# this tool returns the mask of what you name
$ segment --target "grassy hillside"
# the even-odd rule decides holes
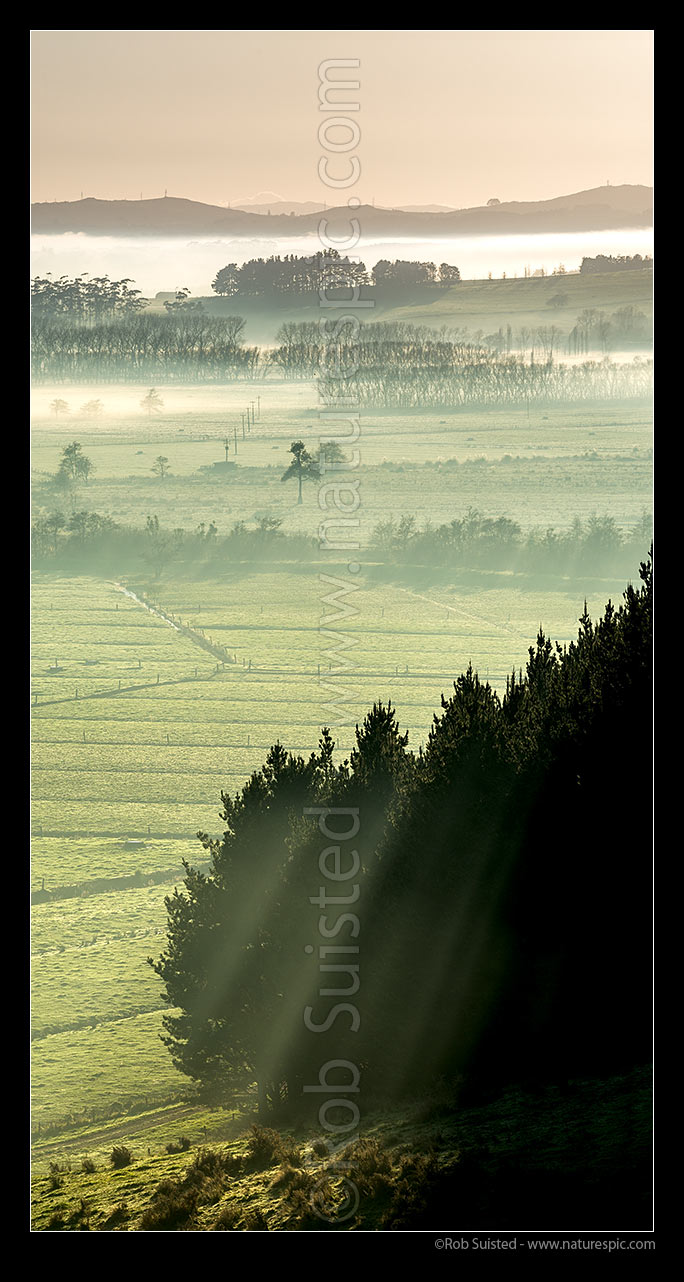
[[[650,1154],[650,1073],[642,1069],[605,1081],[579,1081],[524,1090],[517,1085],[492,1100],[469,1104],[443,1094],[392,1109],[367,1100],[360,1127],[334,1155],[331,1136],[314,1117],[278,1130],[258,1125],[248,1100],[222,1112],[180,1105],[103,1126],[86,1127],[62,1142],[44,1141],[36,1146],[31,1219],[35,1231],[288,1231],[533,1230],[554,1229],[646,1231],[651,1227]]]
[[[523,326],[533,329],[539,326],[554,324],[567,332],[572,328],[579,313],[585,309],[597,309],[610,313],[628,305],[632,305],[652,317],[653,271],[645,271],[592,274],[569,273],[562,275],[521,279],[464,281],[441,292],[431,302],[427,296],[412,303],[399,301],[393,306],[385,304],[381,319],[407,321],[439,328],[443,325],[488,333],[510,324],[516,333]],[[552,299],[564,296],[564,303],[553,304]]]
[[[508,325],[516,332],[523,326],[533,329],[541,325],[555,324],[567,334],[573,327],[579,313],[586,309],[602,310],[609,314],[630,304],[652,318],[653,271],[646,270],[591,274],[570,273],[540,277],[464,281],[447,288],[423,286],[404,291],[397,289],[364,287],[361,296],[374,302],[363,319],[408,322],[438,329],[444,326],[488,334]],[[287,319],[319,321],[321,313],[318,297],[287,296],[280,300],[225,298],[209,295],[201,300],[205,309],[210,315],[242,315],[246,321],[246,338],[249,343],[273,344],[278,329]],[[150,304],[151,311],[163,312],[163,302]],[[566,296],[562,303],[552,301],[559,295]]]

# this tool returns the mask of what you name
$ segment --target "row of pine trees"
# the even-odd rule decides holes
[[[153,964],[172,1009],[165,1019],[167,1044],[178,1068],[217,1096],[258,1080],[263,1108],[320,1103],[320,1095],[306,1091],[329,1061],[344,1061],[359,1074],[359,1098],[403,1098],[446,1080],[481,1087],[617,1072],[650,1057],[651,927],[651,681],[652,563],[642,563],[640,588],[629,585],[618,609],[609,603],[597,623],[583,613],[576,642],[562,649],[540,633],[523,672],[512,673],[501,697],[470,668],[455,680],[422,750],[413,752],[390,704],[376,703],[356,730],[356,745],[346,761],[336,761],[332,736],[323,729],[318,749],[306,760],[275,743],[263,765],[235,796],[222,794],[223,838],[200,837],[212,860],[206,873],[187,866],[184,888],[168,899],[168,947]],[[328,1071],[333,1080],[350,1079],[350,1067]],[[305,811],[323,807],[323,820]]]

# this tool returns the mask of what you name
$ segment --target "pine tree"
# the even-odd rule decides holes
[[[308,451],[301,440],[291,443],[290,452],[293,456],[292,461],[280,479],[284,482],[295,476],[298,482],[298,504],[302,504],[302,484],[304,479],[317,479],[320,475],[320,470],[318,464],[314,458]]]
[[[219,1091],[257,1079],[262,1111],[282,1079],[286,1048],[276,1043],[274,1027],[282,1027],[281,1009],[288,996],[283,986],[282,959],[288,926],[280,910],[289,875],[291,820],[315,803],[330,769],[330,744],[306,760],[274,744],[263,765],[234,797],[221,793],[225,831],[220,841],[200,832],[199,838],[212,859],[208,875],[186,866],[185,889],[166,899],[169,924],[167,950],[151,966],[164,981],[167,1001],[182,1013],[165,1016],[166,1043],[178,1068],[207,1087]]]

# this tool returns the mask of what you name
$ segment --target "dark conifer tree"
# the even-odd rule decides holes
[[[234,798],[222,792],[224,835],[218,842],[198,834],[212,861],[209,875],[186,866],[185,890],[165,900],[169,918],[168,949],[151,965],[164,981],[167,1001],[182,1013],[165,1016],[166,1042],[177,1068],[203,1084],[221,1090],[248,1081],[258,1080],[262,1106],[282,1075],[278,1048],[273,1048],[270,1030],[284,1000],[280,971],[283,947],[280,906],[288,878],[290,820],[314,802],[329,770],[329,744],[307,761],[288,753],[278,742],[271,749],[264,764]]]

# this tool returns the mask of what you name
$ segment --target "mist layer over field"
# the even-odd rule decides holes
[[[231,261],[240,265],[252,258],[290,254],[313,255],[322,249],[318,236],[267,239],[197,240],[188,241],[177,238],[116,238],[67,233],[60,235],[37,235],[32,238],[31,275],[101,275],[105,273],[114,278],[131,277],[145,296],[186,287],[196,296],[209,294],[216,272]],[[460,268],[462,280],[524,275],[526,269],[552,272],[562,263],[568,272],[578,269],[583,257],[602,254],[647,256],[653,253],[653,230],[641,229],[573,233],[443,238],[432,240],[407,237],[393,241],[362,238],[350,257],[361,259],[370,271],[380,259],[448,262]]]

